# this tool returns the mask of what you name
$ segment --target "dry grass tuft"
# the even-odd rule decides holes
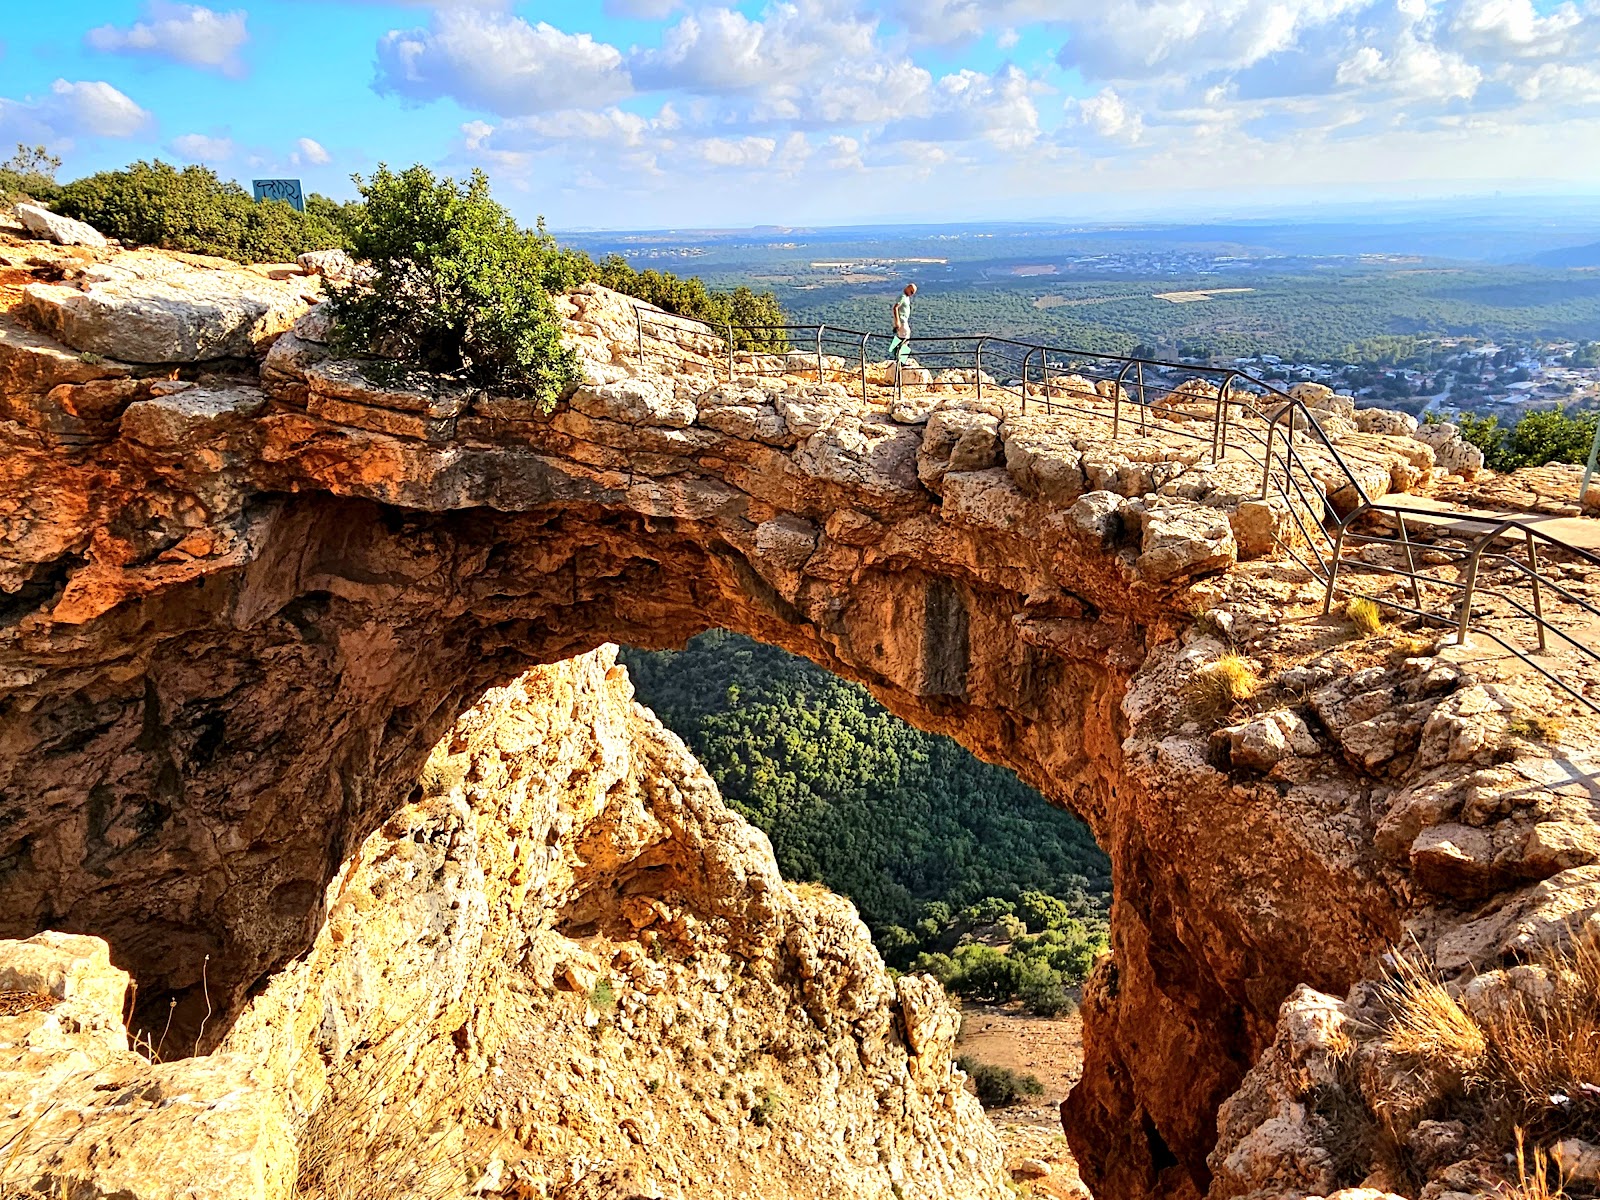
[[[1515,1156],[1518,1178],[1518,1183],[1501,1189],[1504,1200],[1564,1200],[1567,1194],[1564,1189],[1564,1182],[1558,1178],[1553,1189],[1550,1180],[1550,1162],[1543,1148],[1535,1147],[1531,1156],[1531,1171],[1529,1157],[1526,1150],[1524,1130],[1517,1128],[1516,1133],[1516,1145]]]
[[[294,1193],[295,1200],[370,1200],[377,1196],[397,1195],[412,1200],[445,1200],[461,1195],[469,1185],[469,1165],[462,1138],[451,1135],[468,1098],[461,1084],[423,1097],[418,1091],[418,1079],[405,1070],[402,1056],[396,1055],[388,1066],[374,1066],[374,1059],[348,1064],[330,1079],[330,1091],[321,1106],[309,1119],[299,1135],[299,1172]]]
[[[1507,727],[1507,735],[1543,743],[1556,743],[1568,723],[1563,716],[1534,714],[1520,717],[1512,721]]]
[[[1344,609],[1345,617],[1356,630],[1365,637],[1375,636],[1382,631],[1384,624],[1380,607],[1375,601],[1365,597],[1353,597],[1345,603]]]
[[[1239,655],[1228,655],[1198,669],[1191,678],[1185,690],[1186,706],[1191,714],[1202,719],[1213,719],[1222,715],[1238,703],[1251,699],[1261,691],[1262,683],[1250,661]]]
[[[1575,932],[1567,944],[1546,954],[1545,965],[1556,984],[1553,996],[1538,1002],[1519,994],[1497,1009],[1485,1025],[1496,1060],[1497,1090],[1519,1126],[1542,1134],[1591,1129],[1600,1121],[1600,986],[1600,922],[1592,920]]]
[[[1385,1042],[1392,1052],[1421,1060],[1467,1080],[1479,1075],[1490,1045],[1484,1031],[1431,973],[1412,958],[1396,955],[1396,966],[1388,972],[1379,992],[1392,1018]]]

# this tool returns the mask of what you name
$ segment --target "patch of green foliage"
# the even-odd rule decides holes
[[[598,1014],[604,1015],[610,1013],[616,1004],[616,997],[613,983],[610,978],[602,976],[596,981],[591,990],[588,1001],[591,1009]]]
[[[947,739],[919,732],[886,712],[865,690],[785,652],[718,630],[701,636],[678,653],[622,652],[641,699],[686,740],[735,808],[768,834],[787,879],[822,882],[853,900],[891,967],[931,972],[956,993],[988,1001],[1022,1000],[1035,1013],[1053,1015],[1071,1008],[1069,989],[1081,983],[1106,944],[1105,907],[1110,885],[1108,864],[1081,822],[1048,804],[1008,772],[982,763]],[[971,941],[979,935],[1011,942],[1007,952]]]
[[[731,328],[735,349],[776,352],[788,349],[787,335],[780,327],[786,319],[772,291],[758,293],[743,284],[728,292],[710,292],[699,278],[678,276],[650,269],[638,272],[620,255],[610,255],[595,267],[592,277],[606,287],[643,300],[675,314],[701,320],[719,329]]]
[[[135,163],[121,170],[101,172],[64,185],[51,203],[56,212],[87,222],[105,235],[127,244],[206,254],[246,262],[289,262],[304,252],[343,247],[349,244],[343,209],[328,198],[312,195],[303,214],[284,201],[256,201],[239,183],[222,180],[213,170],[193,164],[180,170],[160,161]]]
[[[1514,426],[1502,427],[1497,416],[1464,415],[1457,421],[1463,437],[1484,451],[1486,465],[1497,472],[1508,472],[1524,466],[1541,466],[1551,462],[1586,463],[1593,442],[1600,413],[1582,412],[1570,415],[1564,409],[1556,409],[1526,413]]]
[[[548,292],[553,257],[543,233],[525,230],[491,197],[487,176],[477,170],[463,183],[417,165],[397,174],[381,164],[370,179],[356,178],[364,203],[350,229],[351,250],[373,270],[369,284],[338,289],[331,299],[342,348],[434,373],[454,376],[470,384],[502,394],[531,397],[551,407],[564,388],[580,379],[575,354],[561,343],[559,322]]]
[[[1035,1015],[1054,1016],[1072,1009],[1074,1002],[1068,990],[1083,983],[1097,958],[1109,948],[1103,918],[1078,919],[1069,905],[1048,893],[1024,890],[1012,912],[993,915],[996,905],[1006,903],[992,898],[953,915],[929,905],[927,917],[917,923],[915,933],[897,927],[878,939],[887,960],[915,972],[934,975],[951,993],[990,1004],[1019,999]],[[1005,950],[972,939],[975,933],[995,931],[1010,940]]]
[[[986,1108],[1009,1106],[1044,1094],[1044,1087],[1038,1078],[1030,1073],[1020,1073],[1011,1069],[981,1062],[972,1055],[961,1055],[956,1064],[972,1081],[981,1104]]]
[[[908,927],[924,915],[923,902],[943,903],[946,913],[992,896],[1013,897],[1026,890],[1050,891],[1086,915],[1110,892],[1109,865],[1084,824],[1050,805],[1008,771],[982,763],[949,739],[920,732],[891,715],[863,689],[782,651],[721,630],[695,637],[682,652],[623,651],[640,699],[688,743],[732,805],[769,836],[786,879],[819,882],[851,898],[871,928]]]
[[[14,155],[0,164],[0,204],[9,205],[23,201],[31,201],[49,205],[59,194],[60,186],[54,181],[62,159],[49,153],[44,145],[31,146],[18,142]]]
[[[763,1089],[757,1095],[750,1111],[750,1118],[755,1125],[764,1127],[769,1124],[780,1108],[780,1098],[771,1090]]]

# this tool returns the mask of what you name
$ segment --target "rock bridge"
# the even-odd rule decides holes
[[[210,1008],[209,1041],[317,934],[328,880],[414,790],[430,747],[490,688],[608,642],[666,648],[718,626],[783,647],[867,687],[896,714],[1005,766],[1087,821],[1114,864],[1113,956],[1084,996],[1087,1064],[1063,1116],[1086,1179],[1100,1197],[1242,1195],[1277,1178],[1248,1147],[1278,1101],[1236,1104],[1219,1140],[1218,1113],[1280,1034],[1279,1007],[1302,985],[1341,995],[1403,934],[1448,942],[1463,964],[1495,961],[1504,929],[1473,916],[1489,896],[1536,924],[1545,910],[1523,890],[1565,873],[1595,892],[1589,807],[1555,788],[1505,814],[1476,858],[1425,836],[1453,819],[1461,777],[1477,768],[1477,790],[1528,786],[1489,763],[1515,710],[1558,706],[1538,681],[1403,637],[1350,647],[1343,626],[1320,619],[1321,585],[1273,550],[1293,514],[1261,497],[1259,468],[1155,431],[1111,440],[1095,420],[1043,413],[953,379],[862,395],[844,378],[719,378],[717,351],[685,333],[639,364],[632,303],[591,286],[559,302],[588,380],[550,415],[521,400],[383,383],[331,351],[310,283],[126,253],[63,283],[30,283],[0,334],[0,937],[57,929],[101,935],[139,983],[140,1018],[196,1031]],[[1376,493],[1427,486],[1435,452],[1403,431],[1364,433],[1351,413],[1332,413],[1339,448]],[[1253,718],[1218,731],[1193,702],[1195,676],[1228,652],[1249,657],[1263,682]]]

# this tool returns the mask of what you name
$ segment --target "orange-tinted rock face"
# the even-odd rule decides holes
[[[197,1029],[205,955],[212,1003],[229,1016],[314,937],[327,880],[410,790],[430,746],[488,688],[611,640],[657,648],[721,626],[779,645],[869,687],[892,711],[1002,764],[1089,822],[1114,865],[1113,955],[1085,997],[1087,1068],[1064,1110],[1069,1137],[1097,1196],[1201,1196],[1211,1186],[1217,1110],[1273,1038],[1280,1003],[1300,984],[1342,992],[1431,900],[1416,900],[1405,841],[1387,858],[1373,844],[1376,824],[1426,767],[1417,739],[1439,697],[1422,689],[1387,758],[1368,764],[1334,725],[1283,724],[1215,742],[1184,710],[1187,680],[1228,647],[1189,628],[1196,607],[1214,607],[1267,679],[1266,700],[1297,711],[1324,678],[1283,672],[1318,655],[1324,677],[1356,669],[1290,619],[1321,600],[1290,568],[1236,563],[1261,540],[1245,466],[1200,464],[1193,446],[1131,437],[1119,445],[958,389],[891,412],[853,398],[847,385],[797,379],[718,383],[692,339],[640,376],[628,307],[597,290],[565,302],[591,381],[549,418],[512,399],[386,392],[328,354],[315,316],[273,345],[260,376],[143,395],[114,416],[95,392],[96,428],[56,437],[47,422],[4,424],[0,507],[0,936],[54,928],[99,934],[140,981],[140,1008]],[[1348,452],[1374,479],[1411,478],[1413,451],[1353,432]],[[14,330],[0,330],[0,360],[48,354]],[[7,368],[6,379],[52,378],[46,364]],[[1371,686],[1413,687],[1388,666]],[[1196,597],[1195,574],[1228,572]],[[28,405],[53,403],[29,383]]]

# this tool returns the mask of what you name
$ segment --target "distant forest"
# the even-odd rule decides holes
[[[1008,771],[979,761],[952,741],[916,730],[889,713],[862,688],[779,650],[727,632],[713,631],[694,639],[683,652],[622,652],[642,701],[687,742],[735,808],[768,834],[786,879],[821,882],[852,899],[874,932],[915,925],[933,910],[946,925],[951,913],[992,897],[1012,902],[1030,890],[1056,896],[1078,917],[1103,913],[1110,887],[1109,864],[1083,823],[1051,805]]]
[[[1088,350],[1126,354],[1141,344],[1159,349],[1198,345],[1226,358],[1264,352],[1299,361],[1357,361],[1361,345],[1388,335],[1480,337],[1487,340],[1592,339],[1600,328],[1600,273],[1472,266],[1407,270],[1325,271],[1288,275],[1258,273],[1161,278],[1087,279],[1062,276],[976,286],[963,282],[944,292],[936,276],[925,279],[915,305],[918,332],[990,332]],[[826,322],[874,332],[886,325],[885,312],[897,288],[893,280],[880,289],[857,284],[805,290],[776,286],[777,298],[796,323]],[[1184,304],[1155,299],[1155,293],[1216,288],[1252,288]]]

